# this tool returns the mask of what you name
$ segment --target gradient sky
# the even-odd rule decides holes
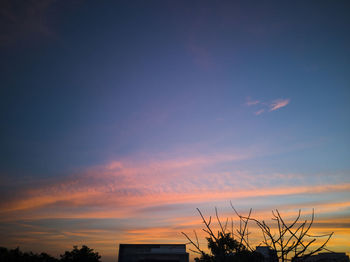
[[[350,252],[350,3],[346,1],[62,1],[49,0],[15,1],[6,0],[0,3],[0,119],[1,123],[0,136],[0,246],[40,252],[44,251],[56,256],[74,245],[86,244],[101,253],[103,262],[116,261],[118,243],[186,243],[181,231],[189,232],[202,226],[195,208],[199,207],[207,215],[213,215],[215,205],[223,216],[233,216],[230,201],[243,213],[253,207],[255,217],[270,220],[270,210],[277,208],[289,219],[300,207],[307,218],[315,207],[316,219],[313,232],[336,232],[328,247],[334,251]]]

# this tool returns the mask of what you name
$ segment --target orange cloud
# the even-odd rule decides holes
[[[110,191],[111,186],[95,185],[85,186],[74,192],[67,191],[66,189],[60,190],[56,189],[52,191],[44,190],[41,192],[36,190],[34,195],[30,194],[23,199],[14,200],[8,207],[1,207],[0,214],[9,213],[19,211],[27,212],[34,209],[36,214],[40,214],[40,208],[47,210],[52,206],[53,211],[46,215],[48,217],[52,216],[67,217],[122,217],[136,212],[137,207],[149,207],[158,205],[212,202],[226,200],[235,200],[254,197],[264,197],[271,196],[292,195],[316,193],[345,192],[350,190],[350,184],[339,184],[337,185],[303,186],[295,187],[290,186],[280,187],[275,187],[244,189],[227,189],[223,190],[206,188],[190,188],[185,185],[183,190],[162,189],[154,188],[136,188],[128,192],[127,188],[122,188]],[[323,209],[334,210],[348,205],[347,201],[346,203],[331,204]],[[73,211],[70,209],[65,210],[65,206],[80,207],[92,207],[86,211],[79,210]],[[100,210],[94,210],[93,206],[98,206]]]
[[[43,216],[72,217],[124,217],[136,212],[141,207],[145,208],[160,205],[198,203],[208,203],[216,201],[242,199],[246,198],[288,195],[327,193],[332,192],[343,192],[350,189],[350,184],[318,185],[303,185],[302,175],[294,174],[278,174],[256,175],[239,171],[214,173],[207,170],[218,165],[232,163],[252,157],[259,154],[258,150],[244,152],[240,154],[235,153],[217,154],[159,160],[150,159],[134,161],[129,159],[110,162],[104,166],[94,167],[81,174],[73,175],[57,181],[53,180],[48,183],[36,188],[23,189],[20,195],[14,196],[6,202],[1,203],[0,214],[7,214],[1,219],[9,219],[11,212],[14,216],[37,217]],[[300,180],[300,186],[287,186],[290,180],[294,183]],[[44,208],[51,212],[40,212]],[[279,184],[274,183],[278,180]]]
[[[213,207],[217,204],[228,207],[219,213],[221,218],[232,217],[236,226],[238,222],[229,205],[229,199],[234,203],[253,203],[261,200],[282,198],[289,199],[288,203],[271,208],[279,208],[287,221],[294,219],[297,208],[309,208],[303,213],[308,220],[313,206],[321,219],[315,226],[316,230],[340,232],[339,228],[347,226],[348,221],[341,219],[341,215],[350,207],[350,202],[341,200],[336,196],[350,191],[350,183],[337,183],[336,179],[333,184],[308,184],[302,174],[255,174],[238,170],[227,171],[216,167],[224,165],[230,170],[237,162],[262,154],[259,150],[248,150],[240,154],[233,152],[219,154],[165,158],[123,159],[109,162],[105,165],[91,168],[81,173],[54,180],[37,183],[35,188],[23,188],[20,194],[9,197],[7,202],[3,201],[0,206],[0,218],[3,224],[21,220],[23,225],[15,225],[26,230],[11,233],[7,240],[15,245],[35,243],[45,240],[53,246],[55,242],[76,244],[78,238],[86,244],[100,245],[109,254],[113,254],[116,240],[120,243],[149,242],[165,242],[182,243],[186,241],[180,232],[190,232],[194,229],[198,231],[200,237],[205,240],[201,232],[202,223],[194,207]],[[98,231],[95,227],[69,229],[65,228],[50,230],[41,225],[27,229],[27,221],[62,221],[67,220],[79,221],[98,220],[100,224],[112,219],[118,226]],[[255,204],[254,216],[268,221],[272,218],[268,205]],[[305,196],[317,194],[328,195],[334,199],[326,203],[305,200]],[[204,214],[215,215],[207,210],[203,210]],[[252,224],[250,229],[255,230],[256,226]],[[25,232],[36,232],[29,236]],[[327,216],[332,223],[327,223]],[[342,239],[345,235],[339,235]]]

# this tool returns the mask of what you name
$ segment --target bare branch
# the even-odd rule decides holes
[[[219,218],[217,209],[215,206],[215,211],[217,220],[223,234],[225,234],[225,229],[223,227]]]
[[[204,254],[204,252],[200,249],[199,244],[194,243],[189,237],[186,233],[182,232],[181,232],[189,241],[198,251],[194,251],[195,253]]]
[[[233,239],[236,236],[238,246],[234,250],[238,252],[243,249],[244,250],[254,251],[249,243],[250,233],[248,226],[249,222],[254,222],[258,227],[261,232],[263,240],[259,244],[258,246],[265,245],[272,249],[275,253],[280,262],[284,262],[291,261],[295,258],[301,257],[305,258],[323,250],[330,251],[325,247],[333,235],[333,231],[331,234],[315,235],[310,233],[314,220],[314,208],[312,211],[311,219],[308,223],[308,220],[300,221],[301,214],[301,210],[299,209],[296,217],[289,222],[284,219],[278,209],[272,210],[272,218],[277,228],[271,226],[264,221],[251,217],[252,209],[250,209],[248,215],[246,216],[239,214],[231,202],[230,203],[231,207],[239,219],[239,228],[234,229],[234,223],[231,217],[231,233],[225,233],[227,232],[228,219],[226,219],[225,224],[222,223],[216,207],[215,210],[215,216],[221,231],[218,231],[217,236],[213,232],[211,224],[211,217],[207,220],[198,208],[197,209],[205,226],[205,227],[201,229],[209,235],[207,238],[210,243],[214,242],[214,244],[219,246],[218,242],[222,237],[227,235]],[[197,233],[194,230],[195,241],[192,241],[186,234],[182,232],[185,236],[195,248],[194,252],[208,258],[212,256],[207,254],[200,249]],[[327,239],[316,246],[313,245],[318,243],[315,241],[323,237],[327,237]]]
[[[206,232],[217,241],[217,239],[213,232],[212,231],[210,227],[211,219],[211,218],[210,216],[208,223],[206,220],[199,209],[197,207],[197,210],[199,213],[202,219],[202,220],[205,225],[207,229],[207,230],[202,229]]]

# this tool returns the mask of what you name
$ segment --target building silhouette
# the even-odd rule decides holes
[[[257,246],[255,252],[256,252],[262,255],[263,259],[263,262],[278,262],[278,258],[277,253],[276,251],[267,246]]]
[[[118,261],[121,262],[182,262],[189,262],[189,255],[186,251],[186,244],[120,244],[119,249]]]

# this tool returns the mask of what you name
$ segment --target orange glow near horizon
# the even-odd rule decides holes
[[[258,199],[262,203],[269,198],[284,198],[289,202],[272,207],[268,205],[253,205],[253,216],[271,223],[271,209],[278,208],[287,222],[293,220],[299,208],[302,208],[303,219],[310,219],[313,207],[316,215],[313,232],[319,234],[334,232],[334,235],[328,246],[335,251],[344,251],[350,243],[349,218],[345,215],[350,206],[350,202],[336,198],[332,201],[303,201],[307,196],[322,195],[336,196],[350,191],[350,183],[289,186],[273,186],[269,183],[261,187],[253,186],[231,190],[198,183],[196,188],[189,189],[192,181],[186,180],[186,172],[194,172],[200,182],[201,177],[197,165],[202,165],[206,161],[199,160],[193,161],[189,160],[178,164],[172,163],[169,168],[166,164],[151,164],[152,168],[147,168],[143,165],[129,169],[119,162],[114,162],[105,167],[90,171],[85,175],[68,177],[60,182],[27,189],[7,203],[0,206],[1,221],[6,224],[14,220],[21,221],[14,225],[20,229],[10,237],[12,247],[24,245],[29,248],[40,251],[40,242],[45,241],[48,251],[57,252],[57,248],[62,250],[68,245],[89,244],[107,256],[114,257],[119,243],[186,243],[187,241],[181,232],[191,235],[193,230],[197,231],[202,246],[206,246],[205,235],[201,229],[203,224],[195,209],[199,207],[205,216],[215,216],[214,207],[219,204],[219,214],[223,221],[227,218],[233,218],[233,222],[236,227],[238,220],[230,206],[230,199],[234,205],[244,202],[253,203]],[[172,188],[164,188],[164,184],[175,178],[182,178],[183,187],[179,190],[176,185]],[[258,227],[250,223],[253,245],[258,245],[260,240]],[[155,166],[164,176],[147,177],[149,184],[140,176],[140,172],[147,175],[153,173]],[[228,181],[229,175],[222,176],[213,174],[219,184]],[[77,226],[60,228],[60,221]],[[109,224],[104,228],[95,228],[96,223]],[[217,158],[210,163],[215,164],[226,158]],[[286,177],[291,180],[298,176],[294,174]],[[239,178],[245,178],[246,174],[239,174]],[[293,200],[301,197],[303,202]],[[282,180],[284,175],[278,175]],[[52,226],[57,228],[52,231]],[[245,213],[249,210],[244,208]],[[177,173],[173,174],[175,168]]]

